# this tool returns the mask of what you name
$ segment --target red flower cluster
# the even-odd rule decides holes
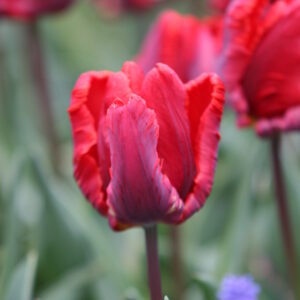
[[[164,64],[159,64],[145,75],[137,64],[128,61],[123,67],[121,72],[88,72],[80,76],[73,90],[71,104],[69,110],[74,142],[74,156],[75,178],[82,191],[96,209],[104,215],[108,216],[111,227],[118,230],[137,225],[147,225],[155,222],[178,223],[182,222],[202,207],[211,190],[216,162],[219,139],[219,129],[224,103],[224,90],[221,82],[216,75],[205,74],[184,85],[174,71]]]
[[[28,20],[29,19],[33,19],[41,15],[53,13],[64,9],[71,4],[74,0],[0,0],[0,15],[2,15],[22,19]]]
[[[230,100],[238,115],[238,124],[243,127],[254,123],[257,133],[262,136],[266,136],[280,130],[288,131],[300,129],[300,86],[299,82],[300,74],[300,1],[280,0],[271,2],[266,0],[234,0],[230,6],[225,22],[225,42],[221,66],[221,70],[229,93]]]
[[[222,19],[219,17],[213,17],[200,20],[192,16],[183,16],[174,11],[167,11],[162,14],[155,23],[148,34],[137,58],[137,62],[143,69],[146,72],[153,68],[158,61],[166,64],[173,68],[180,78],[185,82],[194,78],[203,72],[209,72],[215,69],[216,58],[221,49],[222,35]]]

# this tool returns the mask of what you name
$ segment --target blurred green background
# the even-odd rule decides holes
[[[72,144],[69,120],[66,111],[69,104],[70,92],[79,75],[88,70],[119,70],[125,60],[130,60],[138,51],[141,42],[150,24],[161,10],[171,7],[170,3],[138,14],[125,14],[115,19],[108,19],[87,1],[81,1],[65,12],[54,16],[46,17],[39,21],[54,114],[56,130],[59,136],[59,146],[62,156],[60,167],[63,173],[56,175],[51,164],[47,140],[43,128],[43,121],[38,105],[37,94],[31,74],[26,44],[27,33],[26,23],[0,19],[0,300],[101,300],[131,300],[148,299],[143,230],[137,228],[120,233],[113,233],[104,218],[97,214],[83,197],[72,177]],[[240,274],[251,273],[262,288],[261,300],[275,300],[290,299],[282,244],[273,194],[268,141],[259,140],[252,131],[236,129],[234,113],[226,109],[222,126],[222,137],[219,154],[219,160],[213,192],[204,208],[180,227],[184,268],[185,300],[215,299],[214,293],[224,275],[230,273]],[[300,137],[296,134],[285,135],[283,142],[283,160],[296,238],[300,227]],[[164,293],[172,300],[176,300],[171,254],[170,229],[167,225],[159,225],[159,244]],[[171,6],[181,12],[192,12],[202,16],[203,12],[194,8],[204,6],[200,1],[178,1]],[[300,239],[297,239],[298,255],[300,261]]]

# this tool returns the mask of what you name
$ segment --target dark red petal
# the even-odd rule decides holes
[[[187,116],[184,108],[184,104],[186,97],[184,86],[176,74],[167,66],[163,64],[158,64],[155,68],[146,75],[143,86],[142,93],[142,97],[147,101],[147,106],[155,111],[159,127],[158,153],[162,163],[163,172],[168,176],[172,184],[178,191],[183,199],[188,192],[192,184],[195,173],[195,166],[190,137],[190,132]]]
[[[106,114],[108,108],[113,102],[117,98],[121,98],[125,102],[126,102],[131,91],[129,86],[130,82],[126,75],[122,72],[115,73],[111,73],[107,81],[105,92],[101,99],[99,93],[95,95],[98,97],[98,101],[101,105],[101,118],[98,118],[97,124],[98,140],[99,168],[103,183],[104,189],[108,186],[110,179],[109,168],[110,170],[110,155],[108,146],[106,140],[105,132],[106,132],[104,115]]]
[[[223,52],[222,56],[220,69],[228,91],[230,100],[233,106],[236,110],[241,120],[245,120],[246,116],[249,112],[248,104],[241,86],[241,82],[249,62],[254,52],[257,45],[263,36],[273,24],[277,22],[284,12],[284,8],[286,5],[285,1],[276,1],[273,5],[267,0],[234,0],[230,5],[225,18],[224,36],[225,35]]]
[[[180,199],[177,193],[166,176],[162,174],[159,160],[157,152],[158,126],[154,112],[146,107],[145,102],[138,96],[133,94],[127,104],[122,104],[121,101],[111,106],[107,115],[108,140],[111,154],[111,173],[112,178],[108,188],[108,197],[110,221],[112,225],[116,224],[116,219],[119,224],[143,225],[159,221],[170,222],[177,222],[183,209],[183,203]]]
[[[89,72],[80,76],[72,92],[72,97],[70,106],[68,111],[70,116],[74,145],[74,154],[73,158],[74,162],[74,174],[79,186],[84,194],[89,200],[102,214],[106,214],[107,210],[103,188],[103,184],[98,165],[98,155],[96,150],[97,144],[97,135],[96,124],[99,117],[99,109],[97,109],[97,95],[101,96],[101,91],[104,90],[109,76],[109,72]]]
[[[132,92],[136,94],[140,94],[144,78],[144,74],[140,66],[134,62],[130,61],[129,61],[125,63],[122,68],[122,72],[126,75],[129,80],[129,85],[131,89]]]
[[[184,221],[203,206],[212,189],[214,175],[217,159],[217,153],[220,136],[219,129],[222,116],[224,103],[224,88],[222,83],[216,75],[212,74],[205,74],[194,81],[186,85],[188,96],[187,108],[190,122],[191,134],[193,141],[197,171],[192,192],[188,196],[185,205],[181,221]]]

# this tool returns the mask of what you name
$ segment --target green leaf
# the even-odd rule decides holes
[[[237,188],[232,196],[234,200],[229,222],[224,237],[218,264],[217,269],[218,276],[222,277],[229,272],[239,272],[243,269],[249,245],[247,239],[245,242],[245,236],[250,235],[251,223],[253,219],[253,204],[256,196],[255,192],[251,187],[251,181],[257,172],[258,166],[260,167],[266,159],[265,158],[263,149],[264,145],[260,143],[254,145],[248,152],[249,157],[242,167],[243,169],[243,178],[237,182],[236,181]],[[260,165],[256,163],[260,161]]]
[[[193,281],[200,290],[203,295],[205,300],[216,300],[216,288],[213,282],[212,282],[208,279],[203,278],[198,276],[197,276],[193,278]]]
[[[1,191],[3,199],[3,207],[4,213],[0,215],[2,224],[1,233],[3,235],[2,240],[0,262],[0,299],[3,299],[8,286],[8,283],[12,275],[12,271],[18,260],[20,251],[19,244],[19,238],[21,230],[20,224],[17,220],[17,215],[15,207],[16,206],[17,194],[21,179],[24,174],[24,167],[25,163],[23,155],[18,154],[13,156],[13,162],[11,167],[7,173],[4,182],[2,182]]]
[[[33,297],[34,281],[36,272],[37,260],[37,254],[34,252],[30,252],[27,256],[22,262],[17,265],[13,273],[6,295],[4,299],[7,300],[31,300]]]
[[[91,282],[99,279],[101,274],[103,273],[103,269],[100,262],[96,261],[82,267],[76,269],[72,269],[65,275],[60,279],[53,285],[43,292],[39,299],[44,300],[72,300],[76,299],[76,295],[81,288],[85,285]]]

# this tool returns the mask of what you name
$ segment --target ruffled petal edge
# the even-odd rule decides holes
[[[211,85],[210,102],[201,116],[199,123],[195,148],[195,152],[197,173],[192,191],[188,196],[185,202],[184,210],[180,222],[184,221],[201,208],[204,204],[212,189],[217,159],[220,136],[219,130],[223,112],[224,104],[224,96],[225,92],[223,84],[217,75],[213,74],[204,74],[193,82],[187,85],[187,92],[191,94],[193,89],[199,89],[199,85],[206,84],[208,79]],[[199,97],[201,100],[201,93]]]

